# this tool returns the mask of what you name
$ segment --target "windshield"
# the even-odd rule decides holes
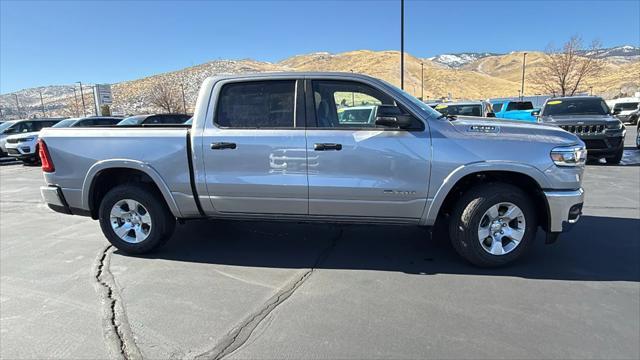
[[[0,124],[0,133],[4,131],[6,129],[10,127],[17,122],[15,121],[7,121]]]
[[[439,104],[435,109],[439,112],[444,115],[451,115],[474,116],[478,116],[478,117],[482,116],[482,106],[479,104],[468,104],[464,105],[464,104],[455,105],[447,104]]]
[[[385,81],[382,81],[387,85],[391,87],[401,93],[405,99],[409,101],[413,104],[420,108],[425,116],[430,117],[438,117],[442,114],[435,110],[427,104],[413,96],[401,89]]]
[[[137,125],[141,123],[146,117],[144,116],[133,116],[124,119],[118,123],[116,124],[119,125]]]
[[[54,128],[60,128],[69,127],[74,124],[77,120],[78,119],[65,119],[52,126]]]
[[[580,99],[571,99],[553,100],[549,101],[545,104],[542,116],[581,115],[606,115],[610,112],[608,107],[602,99],[596,98],[589,98],[587,99],[584,98]]]
[[[618,110],[622,111],[629,110],[634,110],[638,109],[639,102],[629,102],[625,103],[618,103],[614,105],[614,110]]]

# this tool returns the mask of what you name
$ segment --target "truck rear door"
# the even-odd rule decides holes
[[[375,125],[375,116],[367,116],[365,109],[370,108],[377,112],[378,105],[397,105],[395,100],[382,91],[364,83],[354,81],[308,80],[306,85],[307,127],[307,147],[309,183],[309,214],[318,216],[372,218],[403,222],[417,219],[421,216],[427,197],[430,166],[430,140],[428,132],[420,120],[416,131],[403,130]],[[353,118],[361,115],[361,119]]]
[[[203,156],[208,194],[215,211],[221,213],[244,214],[308,214],[308,192],[305,136],[304,131],[304,106],[295,106],[300,100],[295,96],[302,93],[302,82],[295,79],[273,80],[235,80],[225,80],[215,86],[213,97],[216,101],[213,111],[213,119],[208,118],[203,133]]]

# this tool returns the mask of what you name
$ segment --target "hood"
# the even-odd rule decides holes
[[[545,116],[541,117],[542,122],[549,125],[564,125],[569,124],[573,125],[577,124],[578,125],[601,124],[611,121],[619,121],[618,119],[610,115],[563,115],[561,116]]]
[[[498,137],[505,140],[509,140],[547,143],[555,145],[573,145],[582,142],[578,137],[555,126],[537,123],[519,121],[499,120],[493,120],[489,118],[465,117],[459,117],[450,123],[455,127],[457,131],[473,136]]]
[[[39,135],[39,131],[34,131],[36,132],[26,132],[15,134],[10,135],[5,138],[7,139],[15,139],[28,137],[35,136],[37,137]]]

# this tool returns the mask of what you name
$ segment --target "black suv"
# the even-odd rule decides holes
[[[622,160],[624,145],[624,138],[626,130],[621,121],[615,117],[603,99],[595,96],[579,96],[573,97],[550,98],[546,101],[540,113],[540,118],[543,123],[558,126],[567,131],[575,134],[585,143],[588,151],[588,156],[592,158],[605,158],[608,163],[618,164]]]

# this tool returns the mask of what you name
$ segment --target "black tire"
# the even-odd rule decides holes
[[[493,267],[502,266],[512,262],[527,252],[533,242],[537,228],[537,221],[535,208],[532,200],[519,188],[509,184],[501,183],[488,183],[473,187],[465,193],[457,202],[452,213],[449,226],[449,235],[454,249],[466,260],[479,267]],[[508,253],[501,255],[494,255],[486,251],[481,244],[478,235],[478,228],[485,213],[490,207],[503,202],[511,203],[520,208],[525,219],[524,234],[519,244]]]
[[[611,164],[616,165],[620,163],[622,159],[624,150],[625,149],[621,148],[619,150],[614,156],[610,158],[606,158],[606,160],[607,164]]]
[[[116,187],[112,189],[105,195],[100,204],[99,209],[99,220],[102,231],[110,243],[118,249],[129,254],[141,254],[150,252],[159,248],[167,242],[173,234],[176,224],[176,220],[168,208],[161,195],[148,186],[137,184],[124,184]],[[110,216],[111,210],[117,202],[124,199],[131,199],[136,201],[146,208],[153,224],[146,239],[138,243],[133,243],[125,241],[118,236],[112,228]]]

